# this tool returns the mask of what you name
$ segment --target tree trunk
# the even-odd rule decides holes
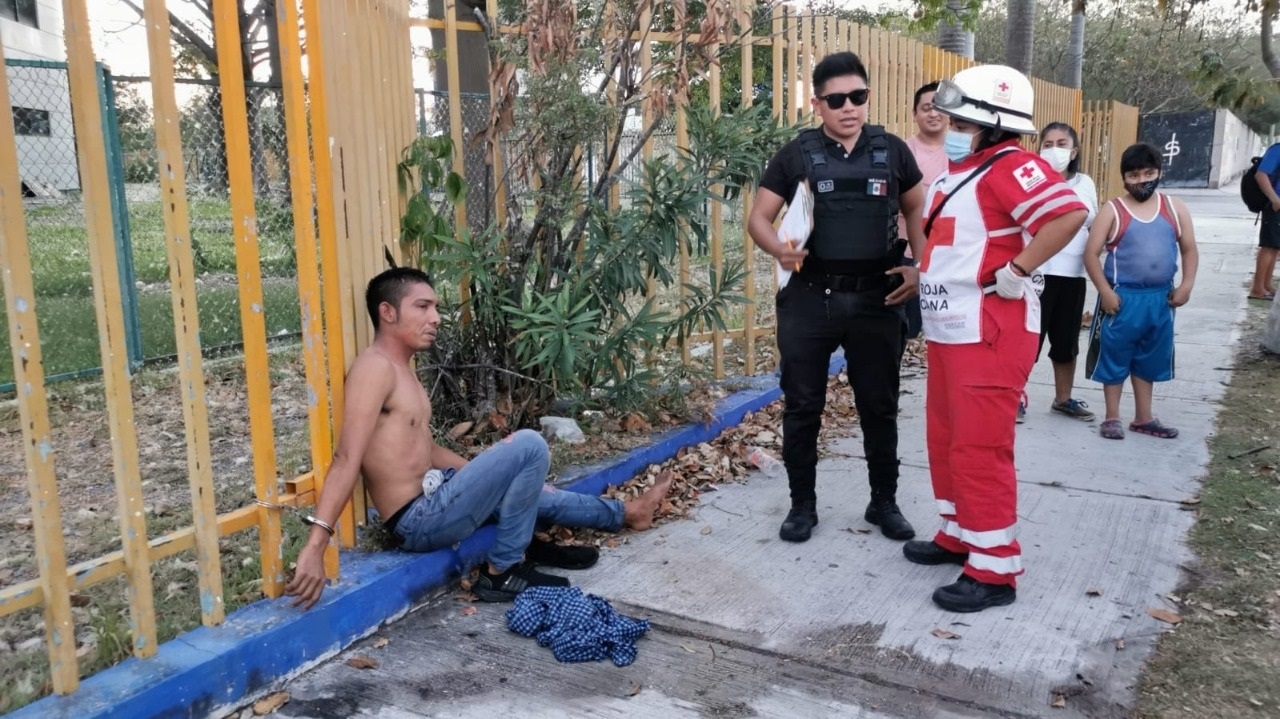
[[[454,148],[456,152],[463,153],[465,170],[464,175],[470,189],[466,205],[467,221],[471,232],[477,233],[485,229],[492,220],[492,186],[491,169],[486,162],[483,144],[467,147],[470,137],[485,128],[488,120],[489,60],[487,40],[483,32],[458,32],[457,54],[458,62],[459,90],[450,99],[461,103],[463,147]],[[441,55],[433,64],[434,90],[442,92],[449,92],[448,67],[443,51],[446,45],[444,30],[431,30],[432,48]],[[455,7],[457,19],[474,23],[473,4],[483,7],[483,0],[458,0]],[[444,132],[449,133],[448,100],[442,101],[437,97],[438,106],[445,109],[436,113],[437,126]],[[444,0],[429,0],[428,15],[432,18],[444,18]]]
[[[1276,0],[1264,0],[1261,10],[1262,14],[1261,31],[1261,52],[1263,61],[1269,72],[1273,78],[1280,79],[1280,58],[1277,58],[1274,47],[1273,24],[1280,6],[1280,2]]]
[[[1066,55],[1067,62],[1063,77],[1063,84],[1071,88],[1082,88],[1082,82],[1085,29],[1085,0],[1077,0],[1074,4],[1071,20],[1069,39]]]
[[[1006,32],[1006,57],[1005,64],[1025,74],[1030,75],[1034,58],[1034,24],[1036,4],[1034,0],[1008,0]]]
[[[974,34],[963,27],[963,16],[966,11],[967,5],[966,0],[947,0],[948,19],[939,23],[937,30],[937,41],[938,47],[972,60],[974,56]]]

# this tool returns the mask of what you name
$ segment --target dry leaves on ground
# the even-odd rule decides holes
[[[260,716],[269,714],[274,712],[290,701],[290,694],[287,692],[277,692],[255,702],[252,707],[254,714]]]
[[[633,499],[668,477],[673,478],[672,487],[656,513],[654,526],[685,517],[698,505],[702,493],[714,491],[717,484],[743,481],[754,468],[746,459],[749,449],[758,445],[775,456],[781,454],[783,402],[779,400],[754,413],[748,414],[739,425],[726,429],[713,440],[681,449],[674,458],[660,464],[651,465],[641,474],[627,482],[608,489],[604,496],[625,501]],[[841,373],[830,378],[827,393],[827,405],[819,440],[819,450],[822,455],[833,440],[848,436],[857,425],[857,414],[846,374]],[[556,527],[538,536],[565,544],[592,544],[596,546],[612,546],[610,533],[572,528]],[[908,354],[915,363],[923,363],[923,347],[921,343],[918,348],[909,347]],[[709,534],[709,527],[702,531]]]
[[[1182,622],[1183,618],[1178,614],[1169,610],[1159,609],[1149,609],[1148,615],[1158,620],[1172,625],[1176,625]]]
[[[379,661],[365,655],[357,655],[348,659],[345,663],[349,666],[358,669],[374,669],[379,667]]]
[[[463,616],[470,616],[476,614],[477,610],[476,606],[468,606],[463,608],[459,613]]]
[[[931,631],[932,635],[941,639],[950,640],[960,639],[962,636],[940,628],[936,628]]]
[[[374,642],[372,646],[376,649],[380,649],[386,647],[389,643],[389,639],[385,637],[381,637]]]
[[[1054,708],[1061,709],[1066,707],[1066,697],[1061,694],[1056,694],[1050,704],[1051,707]]]

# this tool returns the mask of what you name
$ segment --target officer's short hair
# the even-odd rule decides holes
[[[869,76],[863,63],[857,55],[848,51],[844,51],[827,55],[814,67],[812,79],[815,94],[821,94],[824,84],[832,78],[849,75],[854,75],[859,77],[869,84]]]
[[[937,91],[939,83],[937,81],[933,81],[922,86],[915,91],[913,106],[913,112],[918,110],[923,96],[925,93]]]
[[[1149,143],[1137,143],[1126,148],[1121,157],[1120,169],[1122,175],[1134,171],[1146,169],[1162,170],[1162,158],[1159,150]]]

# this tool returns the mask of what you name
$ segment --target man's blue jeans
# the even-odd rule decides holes
[[[448,547],[462,540],[491,519],[497,519],[497,536],[487,560],[498,570],[504,570],[520,562],[537,524],[555,524],[617,531],[623,524],[623,504],[616,500],[557,489],[545,483],[551,461],[547,444],[541,435],[531,430],[520,430],[484,451],[460,470],[446,472],[446,481],[429,496],[416,498],[397,524],[395,533],[405,551],[423,552]]]

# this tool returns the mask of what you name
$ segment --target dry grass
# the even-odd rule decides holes
[[[1189,579],[1173,598],[1183,621],[1161,639],[1156,655],[1145,671],[1135,716],[1147,718],[1196,719],[1207,717],[1280,717],[1280,531],[1280,406],[1280,357],[1264,353],[1257,344],[1268,308],[1253,306],[1234,371],[1220,414],[1218,431],[1210,441],[1212,460],[1196,509],[1199,518],[1191,534],[1191,544],[1199,558],[1198,566],[1188,568]]]

